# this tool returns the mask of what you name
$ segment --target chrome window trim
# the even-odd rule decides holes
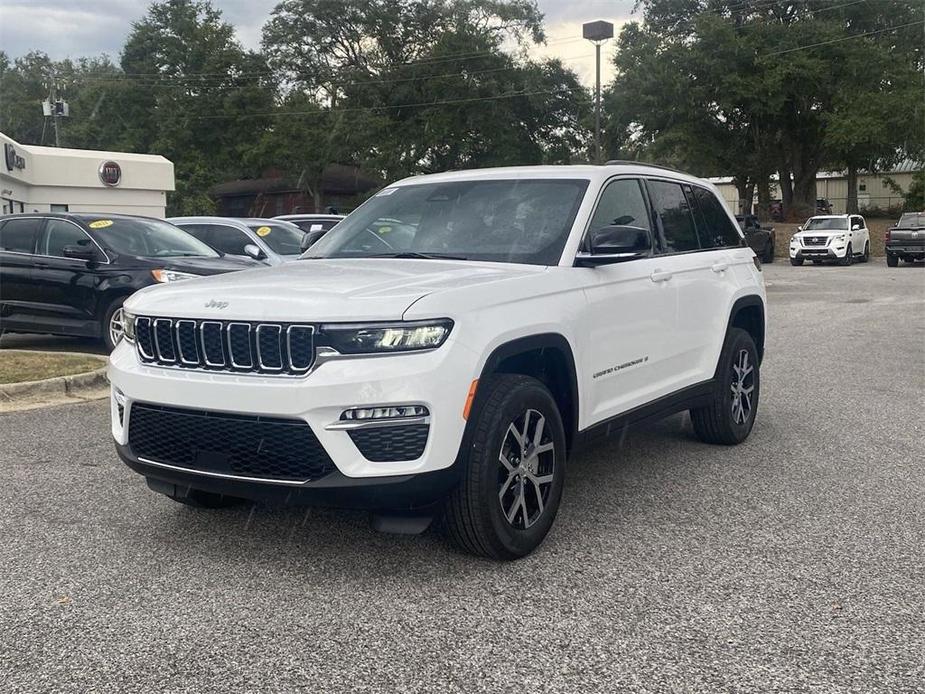
[[[152,321],[153,333],[153,343],[156,354],[156,359],[164,362],[170,364],[177,362],[177,356],[176,352],[173,359],[168,359],[164,357],[159,342],[157,334],[157,326],[159,322],[166,322],[168,325],[168,334],[173,333],[173,320],[169,318],[157,318]]]
[[[284,365],[282,350],[282,340],[283,330],[281,324],[271,323],[260,323],[255,330],[257,359],[257,366],[261,369],[270,372],[279,372],[283,371]],[[277,341],[279,346],[280,366],[278,367],[265,366],[261,353],[260,346],[260,341],[261,329],[275,328],[277,331]]]
[[[424,416],[418,416],[374,419],[362,420],[340,420],[326,426],[324,430],[335,431],[350,431],[377,428],[407,426],[424,424],[429,426],[431,417],[428,415]]]
[[[255,369],[254,354],[251,348],[250,336],[252,327],[251,323],[239,322],[227,322],[226,334],[229,360],[232,367],[242,369]],[[231,341],[231,328],[234,326],[245,326],[247,329],[248,354],[250,358],[250,364],[242,364],[235,361],[234,353]]]
[[[180,336],[180,325],[184,323],[191,323],[193,326],[193,337],[194,341],[198,346],[198,341],[196,341],[196,321],[191,319],[177,319],[175,323],[175,330],[177,337],[177,355],[181,363],[185,364],[198,366],[201,362],[198,358],[198,347],[197,350],[197,358],[191,361],[184,358],[182,343]]]
[[[199,326],[200,336],[200,342],[203,352],[203,362],[206,366],[221,367],[225,367],[227,362],[224,352],[224,341],[221,335],[223,323],[219,321],[201,321]],[[221,362],[213,362],[209,361],[209,356],[205,344],[205,336],[204,334],[206,325],[217,325],[220,331],[219,340],[223,353]]]
[[[292,324],[288,326],[286,330],[286,344],[287,358],[290,370],[297,374],[308,372],[312,367],[316,359],[315,340],[315,325]],[[312,357],[310,363],[305,367],[295,367],[292,361],[292,352],[291,339],[293,329],[303,329],[309,331],[311,340],[310,349]],[[257,345],[259,346],[259,339]]]

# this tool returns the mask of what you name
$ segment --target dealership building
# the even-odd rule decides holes
[[[0,145],[3,149],[0,164],[0,205],[4,214],[26,212],[106,212],[165,217],[166,193],[174,190],[174,170],[172,162],[158,155],[60,148],[19,144],[0,132]]]

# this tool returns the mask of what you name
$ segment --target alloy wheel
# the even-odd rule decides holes
[[[551,432],[546,426],[546,417],[535,409],[529,409],[510,424],[503,438],[499,456],[498,481],[498,497],[502,512],[509,524],[518,529],[530,528],[541,516],[548,502],[554,477],[555,459],[555,448]]]
[[[735,423],[741,425],[747,421],[752,411],[752,393],[754,389],[754,366],[750,362],[750,356],[748,351],[743,349],[739,351],[733,366],[733,375],[731,387],[732,396],[731,401],[732,415]]]
[[[124,310],[120,307],[114,311],[110,319],[109,326],[109,334],[111,342],[113,346],[117,345],[123,336],[124,332]]]

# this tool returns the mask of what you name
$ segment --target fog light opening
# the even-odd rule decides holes
[[[425,407],[421,405],[398,405],[394,406],[373,407],[365,408],[353,408],[343,411],[340,417],[340,421],[390,420],[395,419],[425,417],[430,415],[429,410]]]

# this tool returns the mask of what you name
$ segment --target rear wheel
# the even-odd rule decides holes
[[[738,444],[746,439],[752,429],[757,411],[760,387],[759,369],[757,349],[751,336],[747,331],[737,328],[730,328],[719,361],[715,383],[710,403],[702,407],[689,410],[694,430],[699,439],[707,443],[730,445]]]
[[[773,242],[769,240],[767,245],[762,255],[761,262],[766,264],[773,263],[774,259],[774,247]]]
[[[790,264],[793,266],[802,266],[804,261],[803,258],[797,258],[793,257],[795,258],[790,258]]]
[[[887,253],[886,258],[887,265],[890,267],[898,267],[898,256]]]
[[[120,297],[112,302],[104,313],[100,328],[102,339],[107,351],[111,352],[122,338],[124,331],[124,312],[122,307],[125,297]]]
[[[863,263],[867,263],[869,261],[870,253],[869,241],[865,242],[864,251],[859,261]]]
[[[542,542],[553,524],[561,498],[566,462],[564,429],[556,403],[547,388],[538,380],[526,376],[501,374],[490,378],[480,387],[478,407],[470,424],[473,428],[465,457],[461,482],[446,502],[444,524],[449,541],[466,552],[499,560],[515,559],[529,554]]]

